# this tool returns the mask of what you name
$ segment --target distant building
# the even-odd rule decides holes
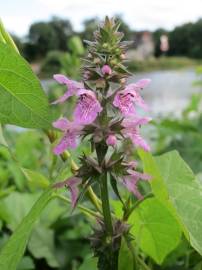
[[[133,49],[130,49],[128,52],[128,58],[141,61],[144,60],[148,59],[154,56],[154,52],[155,48],[153,39],[152,34],[151,32],[147,31],[142,31],[134,34],[134,42]]]

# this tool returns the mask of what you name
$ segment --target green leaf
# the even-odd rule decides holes
[[[166,207],[158,200],[155,198],[150,198],[142,202],[134,212],[133,212],[128,221],[133,226],[130,232],[134,235],[136,240],[136,244],[147,254],[153,258],[158,264],[161,264],[165,258],[170,252],[176,248],[179,243],[181,236],[181,231],[179,226],[176,220]]]
[[[195,177],[192,171],[176,151],[172,151],[163,155],[159,157],[154,158],[148,153],[141,153],[141,157],[143,161],[145,166],[146,172],[151,174],[154,178],[151,182],[152,187],[153,191],[157,197],[161,198],[162,202],[164,201],[167,205],[171,205],[173,214],[176,216],[183,229],[184,229],[185,235],[190,241],[191,245],[202,255],[202,236],[201,232],[202,216],[202,187]],[[161,196],[160,194],[161,189],[165,196]],[[152,161],[151,165],[152,166],[148,167],[150,161]]]
[[[95,270],[99,269],[97,267],[97,258],[92,257],[90,258],[85,259],[84,263],[83,263],[79,269],[80,270]]]
[[[43,227],[45,226],[38,225],[34,230],[29,241],[28,246],[29,251],[31,252],[34,257],[38,259],[45,258],[49,266],[54,267],[59,267],[59,263],[58,262],[55,254],[56,254],[54,246],[54,234],[53,230]]]
[[[133,264],[133,258],[131,253],[124,238],[122,238],[120,252],[119,250],[118,266],[118,270],[131,270],[135,269],[133,267],[134,262]]]
[[[40,193],[38,192],[34,194],[28,193],[12,192],[10,195],[0,201],[0,209],[2,209],[6,212],[6,216],[5,217],[7,222],[7,226],[11,231],[15,230],[22,220],[28,213],[35,202],[39,197]],[[13,211],[13,206],[15,206],[15,211]]]
[[[49,181],[45,176],[38,172],[23,168],[21,168],[21,169],[28,181],[30,181],[31,186],[38,187],[45,189],[49,186],[50,182]]]
[[[3,124],[12,124],[28,128],[49,128],[51,120],[49,108],[48,101],[42,89],[39,81],[36,77],[27,63],[20,55],[7,45],[0,42],[0,111],[0,122]]]
[[[53,190],[52,189],[48,189],[48,190],[44,192],[34,205],[30,211],[25,217],[22,221],[21,223],[5,245],[2,249],[0,253],[0,269],[3,270],[16,270],[18,264],[24,253],[28,239],[29,237],[35,222],[37,220],[41,213],[44,208],[50,200],[51,199],[53,194]]]
[[[190,242],[193,247],[202,255],[202,236],[201,232],[202,216],[202,187],[195,177],[192,171],[176,151],[173,151],[156,158],[157,165],[162,176],[165,184],[168,190],[170,200],[174,206],[181,221],[183,223],[189,234]]]
[[[35,266],[32,258],[27,256],[26,256],[24,257],[23,257],[17,268],[17,270],[31,270],[35,269]]]

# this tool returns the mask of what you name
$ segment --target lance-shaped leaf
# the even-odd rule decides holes
[[[51,121],[51,116],[49,108],[48,101],[45,94],[42,89],[39,81],[32,71],[30,67],[24,59],[8,45],[0,42],[0,122],[4,124],[11,124],[28,128],[49,128]]]

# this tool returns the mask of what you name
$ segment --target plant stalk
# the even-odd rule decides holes
[[[112,236],[113,234],[113,230],[111,214],[110,208],[109,197],[108,188],[108,184],[107,186],[108,181],[107,181],[109,176],[106,172],[102,174],[100,178],[100,187],[101,195],[102,207],[104,219],[104,221],[106,228],[106,234],[107,232],[108,236]]]

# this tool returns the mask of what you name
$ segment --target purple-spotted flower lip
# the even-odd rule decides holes
[[[77,94],[78,91],[84,87],[83,84],[84,83],[77,82],[73,80],[71,80],[65,76],[61,74],[55,74],[53,77],[57,82],[61,84],[66,85],[68,89],[67,90],[64,94],[63,96],[62,96],[57,100],[52,103],[53,104],[63,103],[64,102],[70,97]]]
[[[124,90],[121,90],[116,93],[113,103],[114,106],[118,108],[124,116],[130,116],[135,115],[136,112],[134,104],[135,105],[137,105],[146,111],[148,110],[148,106],[147,105],[142,98],[140,94],[140,90],[147,86],[150,82],[150,80],[148,79],[142,79],[136,83],[128,84],[130,85],[126,86]]]
[[[63,153],[66,149],[71,148],[76,148],[77,144],[77,140],[78,136],[82,133],[83,126],[75,122],[72,122],[65,118],[61,118],[56,121],[53,124],[54,127],[62,131],[63,131],[63,136],[59,143],[56,145],[53,151],[56,155],[59,155]]]
[[[73,115],[76,123],[84,125],[86,125],[90,124],[94,122],[97,116],[102,110],[102,108],[94,92],[90,90],[84,89],[80,89],[77,94],[78,97],[79,95],[79,99],[78,101],[75,109]]]

